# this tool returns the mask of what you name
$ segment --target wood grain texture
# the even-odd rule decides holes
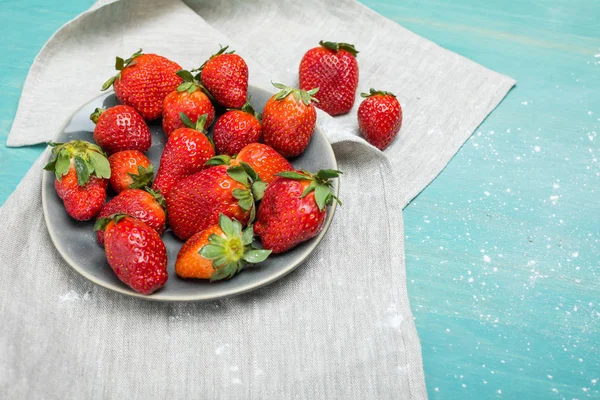
[[[432,399],[489,399],[600,398],[600,201],[599,133],[600,129],[600,3],[594,0],[571,1],[541,0],[482,2],[473,0],[433,1],[361,0],[366,5],[440,45],[518,80],[518,85],[458,153],[443,173],[405,209],[406,253],[410,298],[422,344],[428,391]],[[45,41],[60,26],[92,4],[91,0],[72,2],[30,0],[0,2],[0,54],[0,164],[0,205],[5,201],[44,146],[6,150],[5,143],[28,68]],[[403,88],[386,88],[399,93]]]

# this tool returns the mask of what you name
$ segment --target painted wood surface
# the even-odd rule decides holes
[[[600,170],[599,155],[600,107],[600,3],[595,0],[566,1],[538,0],[483,2],[472,0],[362,0],[366,5],[440,45],[519,80],[516,88],[480,127],[438,178],[404,210],[409,294],[422,344],[428,392],[432,399],[471,399],[494,398],[527,399],[569,399],[600,398]],[[5,144],[28,68],[44,42],[63,24],[91,5],[91,0],[72,1],[42,0],[14,1],[0,0],[0,172],[0,205],[9,196],[44,146],[8,150]]]

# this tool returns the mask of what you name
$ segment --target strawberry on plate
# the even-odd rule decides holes
[[[360,131],[368,142],[381,150],[383,150],[388,147],[397,135],[401,127],[403,115],[401,106],[395,95],[389,92],[377,90],[371,88],[369,93],[362,93],[361,96],[365,98],[358,108],[358,122]]]
[[[142,117],[134,108],[124,105],[118,105],[108,109],[98,108],[89,117],[96,125],[94,129],[94,141],[109,154],[126,150],[137,150],[141,152],[145,152],[151,147],[151,133],[145,121]]]
[[[261,131],[260,114],[255,112],[249,101],[244,104],[240,110],[230,110],[224,113],[216,122],[213,131],[213,140],[218,154],[235,155],[248,144],[259,142],[261,135]]]
[[[76,220],[85,221],[94,217],[101,209],[106,198],[106,192],[110,175],[110,166],[105,154],[100,147],[94,144],[79,140],[73,140],[66,143],[48,143],[52,148],[51,159],[44,169],[55,173],[55,189],[58,195],[63,201],[67,213]]]
[[[137,150],[127,150],[112,154],[108,159],[111,170],[110,184],[114,191],[118,193],[129,188],[132,189],[142,189],[151,185],[154,175],[154,168],[150,161],[144,154]]]
[[[247,101],[248,83],[248,66],[242,57],[234,53],[234,51],[227,52],[228,46],[223,47],[200,67],[202,83],[214,97],[218,103],[224,107],[238,109],[242,107]]]
[[[299,84],[300,88],[307,91],[316,88],[320,90],[313,96],[319,100],[315,105],[332,116],[346,113],[350,111],[354,103],[359,79],[359,71],[356,56],[358,52],[352,44],[320,41],[320,46],[307,51],[300,62],[299,71]]]

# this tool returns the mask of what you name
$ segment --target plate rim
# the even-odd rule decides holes
[[[50,228],[47,194],[45,189],[50,173],[43,173],[41,184],[42,194],[42,210],[47,231],[54,247],[66,263],[74,270],[89,281],[101,287],[132,297],[149,301],[168,302],[194,302],[218,300],[244,294],[268,285],[284,277],[299,267],[318,246],[331,225],[337,206],[335,201],[329,207],[325,222],[319,234],[313,238],[315,243],[303,250],[301,258],[289,266],[256,282],[251,283],[241,288],[225,290],[219,293],[206,296],[201,292],[194,296],[189,296],[180,297],[172,295],[168,297],[162,296],[160,290],[150,295],[143,295],[129,288],[124,288],[114,284],[97,279],[71,259]],[[78,113],[88,104],[99,98],[111,95],[115,91],[108,91],[100,94],[90,99],[77,108],[63,123],[54,135],[53,140],[63,133],[74,117]],[[327,143],[326,151],[330,153],[335,169],[339,167],[332,146],[317,121],[313,135],[322,135]],[[339,196],[340,180],[336,178],[333,182],[334,195]],[[45,151],[45,162],[49,160],[51,153],[48,146]],[[249,89],[253,88],[261,90],[267,90],[258,86],[249,85]],[[168,279],[180,279],[174,273]]]

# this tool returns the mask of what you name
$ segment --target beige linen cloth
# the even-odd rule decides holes
[[[373,87],[395,92],[404,109],[404,124],[398,138],[384,153],[374,149],[358,136],[355,107],[348,115],[334,118],[319,112],[318,120],[332,143],[343,176],[340,197],[344,200],[326,237],[309,259],[293,273],[268,287],[237,297],[205,303],[165,304],[129,298],[94,285],[73,271],[54,249],[47,232],[41,209],[41,181],[44,153],[0,210],[3,227],[0,240],[0,399],[196,399],[422,399],[427,397],[419,341],[408,302],[404,261],[402,208],[442,170],[456,151],[513,86],[515,81],[441,48],[351,0],[324,1],[124,0],[98,3],[59,30],[45,45],[30,69],[7,145],[20,146],[49,141],[77,108],[97,94],[100,86],[114,71],[114,55],[128,56],[139,48],[167,56],[187,68],[197,67],[222,44],[228,44],[248,61],[251,84],[271,89],[269,80],[297,85],[297,67],[304,52],[322,40],[353,42],[359,51],[360,91]]]

